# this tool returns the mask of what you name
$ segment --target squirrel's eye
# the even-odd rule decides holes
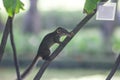
[[[57,33],[61,33],[61,30],[59,29],[58,28]]]

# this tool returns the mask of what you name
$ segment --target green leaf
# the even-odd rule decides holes
[[[96,10],[97,4],[100,0],[86,0],[84,8],[84,13],[90,14],[94,13],[95,8]]]
[[[89,14],[95,13],[94,12],[97,7],[97,3],[100,2],[105,2],[109,0],[86,0],[84,7],[84,11],[82,12]]]
[[[17,0],[17,5],[16,6],[15,13],[19,13],[21,8],[23,10],[24,10],[23,6],[25,5],[19,0]]]
[[[24,4],[19,0],[3,0],[3,3],[6,10],[9,16],[13,17],[12,16],[16,13],[16,14],[19,13],[20,9],[25,10],[23,8]]]

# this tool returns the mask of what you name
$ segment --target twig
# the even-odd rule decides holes
[[[111,80],[111,79],[119,66],[120,62],[120,53],[118,57],[119,58],[117,58],[113,67],[111,71],[107,77],[106,80]]]
[[[4,52],[7,40],[10,30],[10,25],[11,27],[10,23],[11,25],[11,19],[13,18],[9,17],[8,17],[5,28],[3,34],[0,47],[0,62],[1,62]]]
[[[74,36],[70,37],[67,37],[63,42],[63,44],[62,44],[54,51],[50,57],[52,59],[50,61],[46,61],[44,62],[36,76],[35,75],[34,80],[40,80],[40,79],[42,76],[44,72],[52,60],[60,53],[67,44]],[[72,32],[74,33],[74,35],[88,22],[92,17],[92,15],[93,17],[96,12],[95,13],[88,15],[76,26]]]
[[[11,17],[10,22],[10,36],[11,44],[13,51],[14,62],[16,70],[17,78],[18,80],[22,80],[20,74],[19,66],[17,57],[15,44],[14,41],[13,31],[13,27],[12,23],[13,21],[13,17]]]

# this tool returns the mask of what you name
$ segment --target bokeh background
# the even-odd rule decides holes
[[[100,21],[96,20],[95,15],[79,32],[69,43],[63,50],[50,65],[43,75],[42,80],[105,80],[106,77],[109,73],[119,53],[120,49],[120,15],[119,11],[120,9],[118,4],[117,9],[116,16],[114,21]],[[24,9],[25,9],[15,16],[13,25],[14,27],[15,44],[16,44],[17,51],[19,62],[21,72],[21,74],[31,62],[36,54],[40,43],[45,35],[53,31],[59,26],[65,28],[69,31],[71,31],[86,15],[87,14],[83,14],[83,9],[85,1],[86,0],[20,0],[25,4]],[[4,57],[1,63],[0,64],[0,80],[12,80],[16,78],[16,76],[13,59],[13,55],[10,43],[10,39],[8,39],[5,51]],[[0,0],[0,39],[1,39],[4,28],[7,18],[7,14],[3,6],[2,0]],[[39,69],[41,64],[44,61],[39,61],[38,65],[37,66],[33,71],[26,79],[27,80],[32,80],[35,75]],[[112,80],[120,80],[120,72],[119,68]],[[51,48],[51,52],[55,51],[54,50],[58,45],[56,44]]]

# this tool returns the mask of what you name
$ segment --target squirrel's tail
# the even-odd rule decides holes
[[[29,67],[21,74],[21,78],[24,79],[32,70],[36,65],[38,62],[40,57],[37,55],[36,55],[34,59],[30,65],[31,66],[27,66]]]

